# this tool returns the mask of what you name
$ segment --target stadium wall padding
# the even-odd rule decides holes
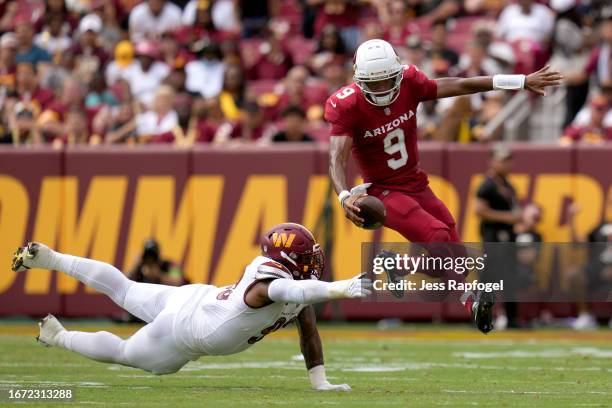
[[[370,231],[359,229],[345,219],[330,187],[327,173],[328,159],[326,147],[283,146],[235,148],[199,147],[187,150],[150,146],[130,148],[110,147],[60,149],[0,147],[0,315],[43,315],[47,313],[77,317],[114,315],[119,310],[110,300],[85,288],[72,279],[55,272],[32,270],[19,274],[9,271],[13,251],[28,240],[39,240],[61,251],[109,262],[124,270],[132,266],[145,239],[155,237],[160,241],[163,255],[181,264],[190,281],[226,285],[238,280],[245,265],[259,252],[258,238],[262,231],[275,223],[289,221],[303,223],[312,229],[328,251],[328,278],[348,278],[359,272],[361,242],[376,240],[403,241],[402,237],[390,230]],[[580,234],[586,234],[604,218],[612,219],[610,193],[612,145],[563,147],[514,143],[514,171],[512,177],[522,201],[536,201],[544,209],[540,230],[548,242],[567,242],[571,238],[566,215],[569,204],[575,202],[582,208],[576,219]],[[473,212],[475,190],[487,166],[488,149],[483,146],[423,143],[421,147],[421,166],[430,173],[431,186],[455,215],[463,239],[467,242],[478,242],[478,221]],[[392,317],[411,319],[464,319],[464,312],[451,304],[379,304],[348,301],[323,308],[323,315],[354,319]],[[359,183],[355,167],[351,162],[349,180]]]

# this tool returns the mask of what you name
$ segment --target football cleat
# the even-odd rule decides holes
[[[29,242],[26,246],[17,249],[14,254],[11,269],[15,272],[21,272],[32,268],[41,267],[44,265],[48,265],[52,252],[48,247],[42,244],[34,242]]]
[[[394,267],[388,269],[384,267],[387,277],[387,281],[390,283],[397,283],[401,281],[402,275],[398,274],[396,268]],[[393,251],[384,250],[377,254],[375,258],[383,258],[381,259],[391,258],[395,259],[396,255]],[[388,289],[394,297],[399,299],[403,298],[404,294],[404,290],[400,289]],[[395,285],[396,288],[399,285]],[[382,263],[384,266],[384,261]]]
[[[46,347],[56,346],[58,345],[59,337],[60,333],[66,330],[57,319],[53,315],[49,314],[38,323],[40,329],[39,336],[35,339],[40,343]]]
[[[479,290],[474,296],[474,300],[472,306],[472,321],[482,333],[487,334],[494,329],[493,318],[494,297],[492,293]]]

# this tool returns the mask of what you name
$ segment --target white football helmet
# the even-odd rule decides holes
[[[392,46],[388,42],[378,39],[373,39],[365,42],[359,46],[355,54],[354,69],[354,81],[363,93],[367,101],[376,106],[385,106],[390,104],[396,100],[399,94],[403,71],[403,67],[398,56]],[[389,89],[381,91],[371,91],[367,83],[392,79],[392,85]]]

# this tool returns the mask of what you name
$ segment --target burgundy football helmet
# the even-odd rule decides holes
[[[324,255],[319,245],[310,231],[302,225],[294,223],[283,223],[273,227],[263,236],[261,246],[263,256],[268,257],[280,263],[289,269],[293,275],[295,279],[320,279],[322,273],[324,269]]]

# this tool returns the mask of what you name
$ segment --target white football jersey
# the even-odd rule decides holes
[[[181,304],[174,321],[174,331],[176,338],[194,358],[203,355],[226,355],[240,352],[262,339],[266,335],[290,324],[306,305],[275,303],[259,308],[252,308],[246,305],[244,299],[247,289],[259,280],[272,278],[285,279],[293,279],[292,274],[282,265],[265,256],[258,256],[247,266],[243,275],[238,283],[223,287],[217,287],[210,285],[193,285],[187,299],[180,299]]]

